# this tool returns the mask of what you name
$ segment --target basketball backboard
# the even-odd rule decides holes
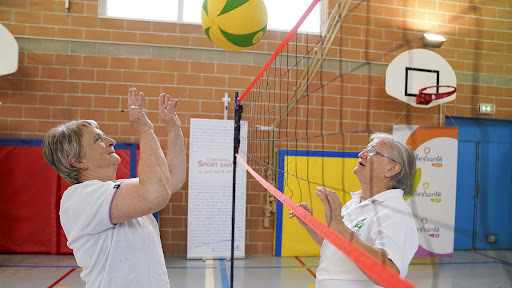
[[[448,62],[440,55],[432,51],[424,49],[412,49],[402,53],[392,60],[386,71],[386,92],[391,96],[416,107],[427,108],[454,100],[456,97],[456,93],[448,97],[433,101],[426,105],[416,104],[416,97],[420,89],[431,86],[437,86],[444,85],[456,87],[456,76],[454,71]]]
[[[0,43],[2,43],[0,46],[0,75],[4,75],[13,73],[17,70],[18,66],[18,52],[19,50],[18,45],[15,39],[9,31],[0,23]]]

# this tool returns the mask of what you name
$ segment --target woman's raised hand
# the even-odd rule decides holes
[[[139,135],[140,134],[145,131],[149,130],[153,131],[153,125],[149,119],[147,118],[146,111],[144,108],[144,95],[141,91],[137,97],[137,88],[130,88],[128,94],[128,102],[129,120],[131,124]]]
[[[307,227],[307,223],[306,225],[299,217],[297,217],[293,211],[290,211],[289,214],[289,218],[293,218],[295,217],[303,227]],[[312,208],[307,203],[303,202],[304,203],[300,203],[299,206],[306,210],[308,213],[313,214]]]
[[[342,229],[346,228],[346,227],[341,216],[341,212],[343,205],[336,192],[326,188],[322,187],[316,187],[316,193],[322,202],[324,206],[326,224],[335,230]]]
[[[167,127],[170,132],[175,129],[179,129],[181,127],[181,123],[176,113],[176,111],[178,104],[178,99],[172,99],[168,94],[160,93],[159,104],[160,117],[164,123]]]

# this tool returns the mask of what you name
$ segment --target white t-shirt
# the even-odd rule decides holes
[[[345,225],[351,229],[365,243],[385,252],[398,268],[402,278],[406,276],[409,264],[418,248],[418,238],[416,226],[412,213],[403,198],[403,191],[399,189],[392,189],[381,193],[360,203],[362,191],[351,193],[352,199],[344,205],[341,212]],[[344,287],[381,287],[376,285],[347,257],[328,241],[324,240],[320,252],[321,256],[319,266],[316,273],[316,288]]]
[[[129,287],[148,287],[169,288],[170,286],[162,249],[158,226],[157,222],[151,214],[114,225],[111,221],[110,212],[112,201],[117,189],[122,182],[104,182],[93,180],[71,186],[65,191],[61,201],[60,214],[61,224],[68,240],[67,245],[72,249],[78,265],[84,269],[79,276],[86,282],[86,287],[122,288]]]

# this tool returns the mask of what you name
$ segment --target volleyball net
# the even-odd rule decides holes
[[[415,286],[363,250],[356,246],[299,206],[299,202],[312,202],[311,191],[315,191],[315,187],[320,186],[345,194],[356,191],[345,180],[346,171],[344,159],[340,173],[334,177],[328,173],[329,165],[324,162],[325,156],[334,151],[360,151],[368,142],[370,131],[374,129],[387,130],[381,125],[372,126],[368,123],[360,123],[369,118],[360,95],[367,92],[371,95],[373,77],[369,71],[370,76],[366,79],[355,72],[368,71],[368,62],[361,62],[354,65],[345,65],[341,60],[343,56],[341,26],[345,17],[362,2],[338,1],[332,9],[320,35],[297,34],[298,29],[320,0],[314,0],[249,86],[237,101],[237,111],[243,108],[242,119],[247,122],[248,132],[246,141],[248,150],[239,150],[236,156],[254,178],[285,207],[291,211],[321,236],[330,242],[348,257],[364,272],[381,285],[387,287],[413,287]],[[319,156],[320,162],[312,166],[308,162],[309,157],[305,157],[305,170],[296,163],[285,168],[281,160],[283,156],[297,156],[300,151],[306,156]],[[352,83],[357,80],[360,85],[356,88],[344,84]],[[281,192],[277,187],[277,181],[281,181]],[[238,154],[245,154],[247,163]]]

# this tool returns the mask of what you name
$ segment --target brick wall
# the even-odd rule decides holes
[[[0,77],[0,137],[43,138],[47,131],[63,121],[78,118],[96,119],[105,133],[118,141],[137,141],[133,130],[127,122],[126,97],[128,87],[135,86],[148,97],[148,113],[164,146],[166,133],[158,122],[158,93],[165,92],[180,100],[179,114],[183,124],[187,148],[190,118],[223,119],[223,93],[243,92],[285,36],[283,32],[268,31],[260,43],[247,51],[232,52],[216,49],[203,34],[200,25],[98,18],[98,0],[73,0],[68,14],[64,8],[64,1],[30,0],[0,0],[0,21],[15,37],[20,47],[18,72]],[[352,1],[350,13],[344,20],[340,38],[335,39],[322,73],[336,73],[340,64],[352,66],[368,61],[372,62],[344,78],[343,86],[334,84],[325,92],[337,106],[341,102],[336,95],[343,94],[343,118],[326,119],[338,130],[387,130],[394,124],[430,124],[442,122],[445,115],[512,120],[512,1],[498,0],[479,1],[472,0],[431,1],[427,0],[371,0],[363,2]],[[433,50],[445,58],[456,71],[458,82],[457,100],[445,105],[440,118],[439,107],[425,109],[410,107],[404,115],[406,105],[387,95],[384,88],[385,67],[400,52],[421,47],[420,37],[423,32],[439,32],[449,39],[442,48]],[[266,198],[264,190],[250,178],[248,182],[246,254],[272,254],[273,228],[263,228],[263,208]],[[186,254],[187,190],[186,185],[160,213],[162,239],[165,253]],[[342,146],[334,144],[327,149],[356,151],[367,142],[367,135],[346,135]],[[476,103],[496,103],[496,113],[492,115],[476,114]],[[302,52],[306,44],[316,43],[318,37],[300,35],[297,40]],[[312,149],[319,149],[318,144],[312,143]],[[234,112],[230,104],[230,116]],[[333,0],[328,5],[332,10]]]

